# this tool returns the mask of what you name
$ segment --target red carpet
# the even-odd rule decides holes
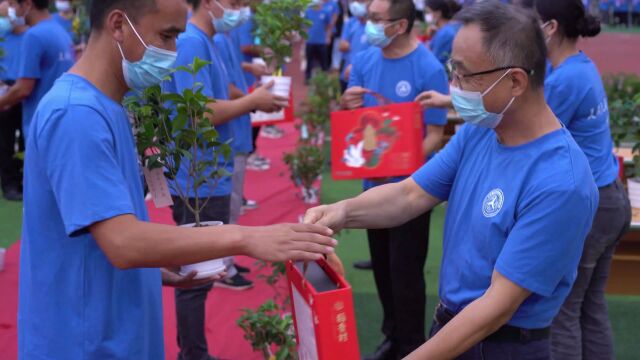
[[[299,189],[294,188],[288,176],[288,170],[282,160],[283,153],[293,148],[297,139],[297,133],[292,125],[282,126],[286,132],[282,139],[274,140],[260,138],[258,146],[262,155],[271,159],[271,170],[260,172],[249,171],[247,175],[246,192],[247,197],[258,201],[259,208],[248,212],[239,220],[242,225],[262,225],[285,222],[296,222],[308,206],[301,201]],[[242,308],[256,308],[275,293],[262,279],[257,278],[258,273],[254,266],[255,260],[245,257],[238,257],[238,263],[252,267],[253,271],[248,277],[255,282],[255,287],[251,290],[239,292],[214,288],[210,294],[206,305],[207,317],[206,331],[211,354],[224,359],[257,360],[262,358],[260,354],[254,353],[235,323]],[[18,289],[18,267],[19,247],[17,243],[8,250],[4,271],[0,273],[0,360],[16,360],[17,348],[16,320]],[[166,359],[176,360],[177,352],[173,289],[165,288],[163,292]],[[169,209],[156,209],[149,204],[150,217],[154,222],[173,223]]]

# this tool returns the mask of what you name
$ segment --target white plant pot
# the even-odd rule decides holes
[[[632,209],[633,208],[640,208],[640,179],[634,178],[629,178],[627,182],[628,193]]]
[[[193,264],[182,266],[180,270],[180,275],[185,276],[192,271],[196,271],[197,273],[194,279],[201,279],[217,275],[225,271],[226,270],[226,266],[223,258],[200,262]],[[223,222],[217,221],[210,221],[208,222],[202,222],[201,225],[206,227],[209,226],[219,226],[223,225]],[[193,228],[196,224],[186,224],[179,227]]]
[[[316,204],[320,201],[319,200],[317,195],[318,191],[317,189],[313,188],[308,189],[304,187],[301,187],[302,195],[304,203],[309,204]]]
[[[288,76],[261,76],[261,84],[266,84],[274,80],[274,86],[270,90],[273,94],[287,98],[289,98],[291,88],[292,78]]]

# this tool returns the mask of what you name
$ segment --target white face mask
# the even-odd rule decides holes
[[[71,10],[71,5],[69,1],[56,1],[55,4],[56,8],[59,12],[63,12]]]
[[[9,7],[8,10],[8,16],[12,23],[16,26],[22,26],[26,25],[26,17],[28,13],[28,12],[24,15],[20,17],[17,16],[17,12],[15,8],[13,7]]]

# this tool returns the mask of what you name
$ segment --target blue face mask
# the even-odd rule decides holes
[[[241,16],[241,11],[237,10],[228,9],[224,8],[223,17],[221,18],[216,18],[211,12],[209,13],[212,19],[213,25],[217,33],[226,33],[233,29],[241,24],[242,17]]]
[[[367,14],[367,9],[366,5],[356,1],[352,1],[349,5],[349,9],[350,11],[354,16],[362,18],[363,17]]]
[[[251,13],[251,8],[247,6],[248,7],[243,7],[240,11],[241,23],[245,23],[251,19],[252,11]]]
[[[481,127],[494,129],[499,125],[503,117],[503,114],[507,111],[516,98],[514,96],[502,112],[498,114],[489,112],[484,108],[483,97],[493,89],[511,70],[509,69],[484,92],[480,92],[466,91],[452,85],[450,87],[451,100],[455,109],[465,122]]]
[[[125,14],[125,18],[138,38],[146,49],[142,59],[134,64],[126,59],[119,43],[117,44],[123,57],[122,64],[125,81],[130,88],[138,90],[142,90],[151,86],[158,84],[171,74],[177,58],[177,53],[152,46],[147,46],[127,16]]]
[[[26,13],[24,16],[18,17],[17,14],[16,9],[13,7],[9,7],[8,10],[8,17],[11,22],[16,26],[22,26],[26,25]]]
[[[388,46],[395,37],[396,35],[391,37],[387,37],[385,33],[385,25],[381,24],[374,24],[370,20],[366,22],[365,30],[365,34],[369,43],[370,44],[377,47],[384,48]]]
[[[3,37],[12,31],[13,25],[8,17],[0,17],[0,37]]]

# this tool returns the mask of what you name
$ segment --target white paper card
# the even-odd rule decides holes
[[[145,167],[143,170],[147,185],[155,206],[156,208],[160,208],[169,206],[173,205],[173,201],[170,194],[168,186],[167,180],[164,175],[162,168],[159,168],[151,170]]]

